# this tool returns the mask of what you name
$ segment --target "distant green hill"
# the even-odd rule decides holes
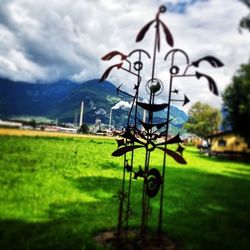
[[[127,102],[131,102],[131,98],[123,94],[117,95],[116,88],[114,85],[107,81],[100,83],[96,80],[87,81],[80,84],[68,81],[60,81],[49,84],[39,84],[20,82],[15,82],[5,79],[0,79],[0,118],[5,119],[9,119],[13,117],[36,116],[42,116],[51,119],[56,119],[60,122],[71,122],[78,121],[79,117],[81,101],[84,101],[84,121],[87,123],[94,123],[97,117],[101,119],[103,123],[108,123],[109,119],[110,109],[117,103],[122,100]],[[112,111],[112,123],[117,127],[126,126],[127,118],[128,111],[124,109],[117,109]],[[181,127],[183,123],[187,120],[187,115],[182,111],[176,107],[171,107],[171,116],[176,118],[173,122],[177,127]],[[165,111],[156,113],[155,121],[162,121],[166,116]]]

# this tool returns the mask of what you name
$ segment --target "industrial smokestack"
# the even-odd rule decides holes
[[[132,104],[132,101],[131,103],[124,101],[121,100],[112,107],[111,107],[110,111],[109,124],[109,131],[111,131],[112,123],[112,110],[123,109],[131,108]]]
[[[143,114],[143,122],[146,123],[146,119],[147,113],[146,109],[144,109]],[[142,125],[141,129],[144,130],[144,127]]]
[[[80,113],[79,126],[80,129],[83,123],[83,119],[84,107],[84,103],[82,100],[81,104]]]
[[[111,131],[112,119],[112,108],[110,109],[110,113],[109,126],[109,131]]]

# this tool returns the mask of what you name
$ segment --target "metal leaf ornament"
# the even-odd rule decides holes
[[[192,65],[196,67],[199,67],[199,65],[202,61],[206,61],[207,62],[212,66],[216,68],[221,67],[224,65],[220,60],[215,57],[211,56],[206,56],[202,58],[201,58],[198,60],[193,62]]]
[[[202,77],[206,78],[208,82],[209,86],[209,89],[213,94],[218,96],[219,94],[215,81],[209,76],[205,74],[198,72],[196,72],[196,76],[198,80],[199,79]]]
[[[166,41],[172,48],[174,44],[174,42],[173,37],[167,26],[161,21],[159,17],[160,13],[162,13],[166,12],[166,8],[165,6],[161,6],[156,16],[156,18],[148,23],[141,29],[136,38],[136,42],[138,42],[142,41],[150,27],[153,23],[156,23],[155,28],[156,26],[156,43],[158,50],[159,52],[160,50],[160,26],[162,27],[165,35]]]
[[[118,51],[113,51],[109,53],[102,57],[101,59],[105,61],[110,60],[114,57],[119,55],[121,58],[121,60],[125,60],[127,57],[127,55],[125,55],[122,53]]]
[[[166,123],[166,122],[161,123],[149,124],[145,122],[141,121],[143,120],[138,119],[138,120],[142,126],[143,126],[146,131],[148,131],[154,127],[158,128],[156,129],[160,129],[167,124]]]
[[[136,41],[137,42],[141,42],[139,41],[143,40],[144,37],[146,33],[150,27],[155,21],[156,20],[153,20],[151,21],[144,26],[140,31],[137,36]]]
[[[168,44],[172,47],[174,46],[174,41],[172,35],[166,25],[160,20],[160,23],[162,27],[165,34],[165,37]]]
[[[128,146],[119,148],[112,153],[112,156],[119,157],[125,154],[134,150],[135,149],[143,147],[144,146],[139,146],[140,145],[136,146]]]
[[[104,73],[99,81],[100,82],[104,81],[109,75],[113,68],[117,68],[117,69],[121,68],[123,63],[119,63],[121,64],[116,64],[109,67]]]
[[[138,106],[139,106],[144,109],[149,111],[154,112],[160,111],[166,108],[167,106],[168,108],[168,104],[167,103],[159,104],[150,104],[139,102],[137,102]]]
[[[163,145],[170,144],[174,144],[183,142],[183,141],[180,137],[179,132],[177,135],[171,138],[165,142],[159,143],[156,145]]]
[[[183,158],[183,156],[169,149],[165,148],[157,147],[159,149],[163,151],[168,155],[172,157],[175,161],[181,164],[187,164],[186,160]]]

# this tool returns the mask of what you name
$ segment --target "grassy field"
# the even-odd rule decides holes
[[[117,148],[114,140],[87,138],[24,136],[7,136],[1,135],[0,141],[0,249],[6,250],[15,249],[82,249],[97,249],[92,239],[93,235],[103,230],[116,228],[117,221],[118,200],[113,197],[119,189],[121,184],[123,159],[111,157],[111,153]],[[183,154],[189,163],[185,166],[177,165],[170,159],[166,174],[164,221],[163,225],[168,234],[180,240],[187,250],[212,250],[216,249],[245,250],[249,249],[250,237],[250,168],[248,164],[212,159],[199,155],[195,148],[188,147]],[[139,221],[136,216],[140,209],[136,202],[140,197],[138,192],[133,198],[132,203],[134,215],[131,220],[131,225],[135,226]],[[152,163],[155,167],[160,167],[162,156],[160,152],[156,152]],[[133,182],[134,189],[141,190],[141,180]],[[154,222],[157,214],[153,213],[151,226],[152,230],[156,226]],[[136,159],[138,163],[142,161],[143,151],[141,151]],[[153,211],[157,211],[158,202],[152,202]]]

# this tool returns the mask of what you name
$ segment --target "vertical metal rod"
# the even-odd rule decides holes
[[[125,173],[126,169],[125,171],[126,161],[127,163],[126,154],[124,157],[124,163],[123,174],[122,189],[120,194],[119,192],[120,197],[119,195],[120,202],[119,207],[118,219],[117,236],[119,237],[121,234],[122,229],[123,215],[123,204],[125,197]]]
[[[156,54],[157,42],[158,40],[157,31],[159,23],[158,19],[156,22],[155,40],[154,45],[153,59],[152,66],[152,71],[151,78],[153,81],[154,77],[155,70]]]
[[[130,199],[131,187],[132,177],[132,173],[134,158],[134,149],[131,154],[131,160],[130,165],[132,169],[131,170],[129,177],[128,197],[127,208],[127,215],[126,213],[127,219],[126,224],[126,228],[128,228],[128,223],[129,219],[128,219],[130,215]],[[140,71],[138,71],[137,86],[136,92],[134,100],[134,103],[137,103],[138,99],[139,95],[140,75]],[[135,132],[137,125],[137,113],[138,111],[137,104],[135,106],[134,124],[134,132]],[[141,53],[139,53],[139,60],[141,63]],[[133,147],[135,143],[133,140]]]
[[[79,129],[80,129],[83,123],[83,117],[84,107],[84,103],[82,100],[81,104],[80,113],[79,125]]]
[[[159,219],[158,230],[160,239],[161,239],[162,229],[162,221],[163,213],[162,215],[163,209],[163,205],[164,187],[165,170],[166,166],[166,154],[165,152],[163,159],[162,179],[161,193],[160,196],[160,204]],[[169,124],[170,111],[171,103],[171,97],[172,89],[173,77],[171,73],[170,74],[169,92],[168,99],[168,104],[167,117],[166,121],[167,121],[166,125],[166,129],[165,142],[167,142],[168,138]],[[171,63],[171,68],[173,65],[174,55],[173,53]],[[165,143],[165,149],[167,148],[167,144]]]
[[[145,192],[146,192],[146,175],[145,177],[144,175],[143,193],[142,202],[142,210],[141,227],[141,231],[142,235],[146,230],[147,218],[147,209],[148,211],[147,204],[147,196]],[[156,16],[156,24],[155,37],[153,54],[152,69],[151,80],[155,79],[154,78],[155,69],[156,55],[156,51],[158,39],[159,14],[159,11]],[[150,156],[150,152],[148,149],[148,145],[146,149],[145,170],[145,175],[148,173],[149,160]],[[152,124],[153,112],[149,112],[148,121],[149,124]],[[150,99],[149,103],[152,104],[152,92],[150,95]],[[147,143],[150,141],[149,134],[147,137]]]
[[[147,214],[146,216],[147,210],[147,197],[148,199],[146,192],[146,179],[148,170],[149,158],[149,151],[150,150],[146,149],[145,164],[144,175],[145,173],[143,184],[143,188],[142,205],[142,209],[141,226],[141,233],[142,235],[145,234],[147,225]]]
[[[146,193],[147,177],[150,161],[150,154],[151,152],[148,146],[151,139],[152,128],[151,128],[148,135],[147,136],[147,143],[145,161],[145,165],[144,174],[145,172],[143,187],[142,207],[142,211],[141,230],[141,234],[145,234],[147,229],[148,218],[149,202],[149,198]],[[151,113],[149,110],[148,123],[148,124],[152,124],[153,120],[153,114],[152,110]],[[151,93],[149,103],[152,104],[154,103],[154,94]]]
[[[111,131],[112,119],[112,108],[110,109],[110,113],[109,126],[109,131]]]

